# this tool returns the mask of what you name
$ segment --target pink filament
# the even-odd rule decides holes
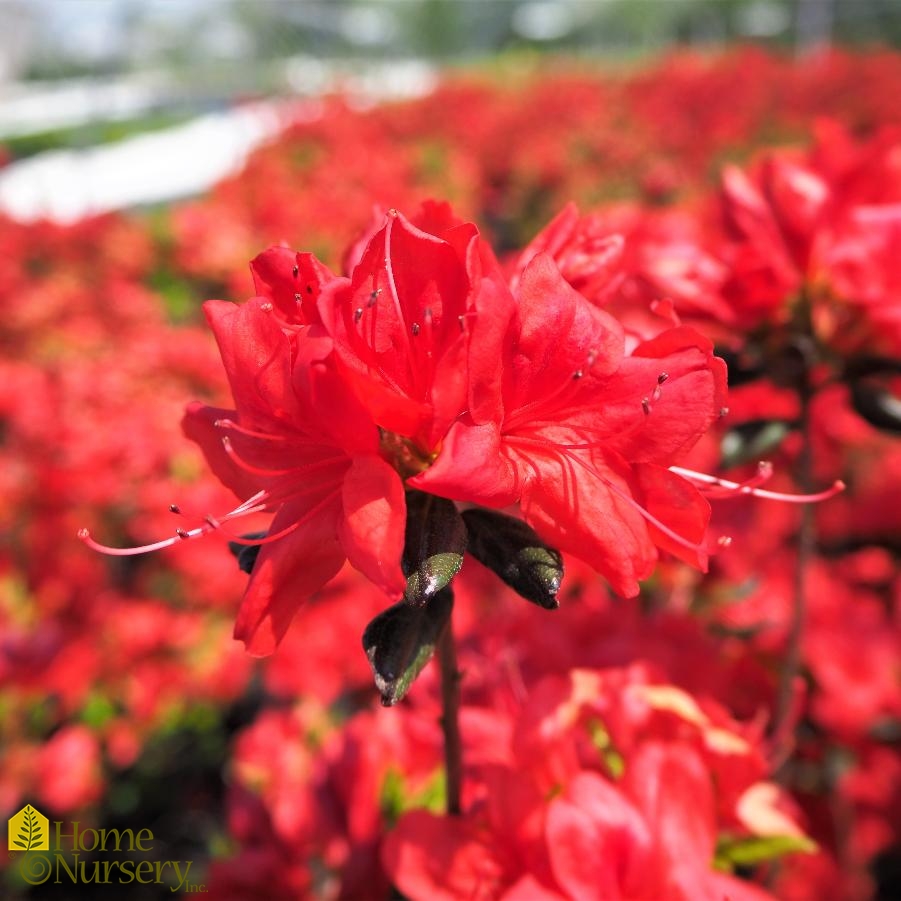
[[[215,420],[213,424],[215,428],[223,428],[232,430],[238,433],[252,438],[277,442],[285,442],[289,440],[293,443],[314,443],[312,442],[305,442],[293,437],[290,439],[287,436],[262,432],[250,429],[237,423],[233,420],[225,418]]]
[[[115,548],[98,543],[92,538],[88,529],[83,528],[78,531],[77,536],[89,547],[96,551],[111,556],[131,556],[156,551],[173,545],[181,541],[202,535],[208,530],[201,527],[164,540],[138,547],[124,548]]]
[[[77,537],[93,550],[111,556],[123,557],[139,555],[163,549],[174,545],[182,541],[201,537],[214,531],[221,531],[234,543],[249,546],[270,544],[293,532],[308,521],[336,498],[340,493],[340,482],[318,502],[299,518],[279,531],[261,538],[249,539],[230,534],[223,528],[223,524],[229,521],[252,513],[264,511],[272,502],[272,497],[265,491],[258,492],[219,519],[207,516],[199,527],[188,530],[178,529],[175,536],[152,543],[135,547],[117,548],[101,544],[92,537],[88,529],[82,528],[77,533]],[[295,492],[286,499],[292,499],[304,493],[309,494],[309,490],[305,492]],[[316,491],[321,490],[321,486],[317,486]]]
[[[756,487],[771,476],[772,469],[769,464],[761,463],[756,476],[743,483],[739,483],[675,466],[669,467],[670,471],[693,482],[712,487],[705,490],[706,494],[715,497],[725,497],[738,496],[743,494],[791,503],[814,503],[829,499],[844,490],[846,486],[841,480],[836,480],[829,488],[817,493],[805,494],[794,494],[772,491]]]
[[[269,469],[255,466],[242,459],[234,447],[229,437],[225,435],[221,440],[226,453],[233,462],[240,468],[251,474],[266,477],[277,477],[301,472],[307,474],[321,470],[347,459],[344,454],[336,454],[315,463],[280,469]]]

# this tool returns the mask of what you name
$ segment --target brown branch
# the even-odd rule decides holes
[[[794,736],[787,733],[793,706],[794,686],[802,668],[802,656],[801,649],[806,619],[806,591],[808,570],[816,550],[815,508],[813,504],[805,504],[801,507],[787,644],[780,674],[771,733],[775,745],[774,754],[776,761],[782,762],[791,752]],[[813,392],[810,382],[811,349],[802,346],[803,367],[799,377],[798,391],[800,406],[798,427],[801,443],[797,464],[797,482],[800,493],[813,494],[813,465],[810,430],[811,422],[810,410]]]
[[[457,816],[461,814],[462,760],[462,747],[459,723],[460,683],[461,675],[457,667],[456,652],[451,619],[449,619],[438,642],[437,653],[441,677],[442,714],[441,723],[443,733],[446,780],[446,808],[448,815]]]

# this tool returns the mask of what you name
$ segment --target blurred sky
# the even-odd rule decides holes
[[[322,57],[414,57],[447,60],[490,56],[494,52],[522,48],[600,55],[633,55],[657,51],[673,44],[715,45],[734,40],[763,40],[801,49],[834,41],[901,43],[901,0],[0,0],[0,80],[3,76],[3,57],[19,60],[18,77],[68,77],[96,67],[107,74],[151,66],[191,66],[217,60],[248,60],[259,64],[300,54]]]
[[[75,49],[86,58],[105,58],[122,38],[128,18],[139,11],[143,17],[172,21],[176,23],[180,20],[188,21],[200,13],[222,4],[226,0],[27,0],[34,13],[36,24],[41,34],[54,43]]]

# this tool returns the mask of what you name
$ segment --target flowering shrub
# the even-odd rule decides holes
[[[358,112],[336,100],[255,155],[245,172],[205,197],[148,218],[101,217],[66,227],[3,221],[0,479],[6,504],[0,565],[0,797],[10,813],[29,801],[57,819],[139,827],[148,816],[198,863],[213,898],[699,898],[890,898],[900,849],[901,585],[898,574],[901,309],[894,261],[901,238],[901,121],[890,87],[901,74],[897,55],[831,56],[802,67],[748,50],[713,62],[678,56],[644,72],[601,79],[588,71],[497,87],[468,75],[415,102]]]

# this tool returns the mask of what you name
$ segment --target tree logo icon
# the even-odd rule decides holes
[[[47,818],[29,804],[24,807],[8,820],[8,847],[10,851],[20,851],[49,850],[49,822]]]

